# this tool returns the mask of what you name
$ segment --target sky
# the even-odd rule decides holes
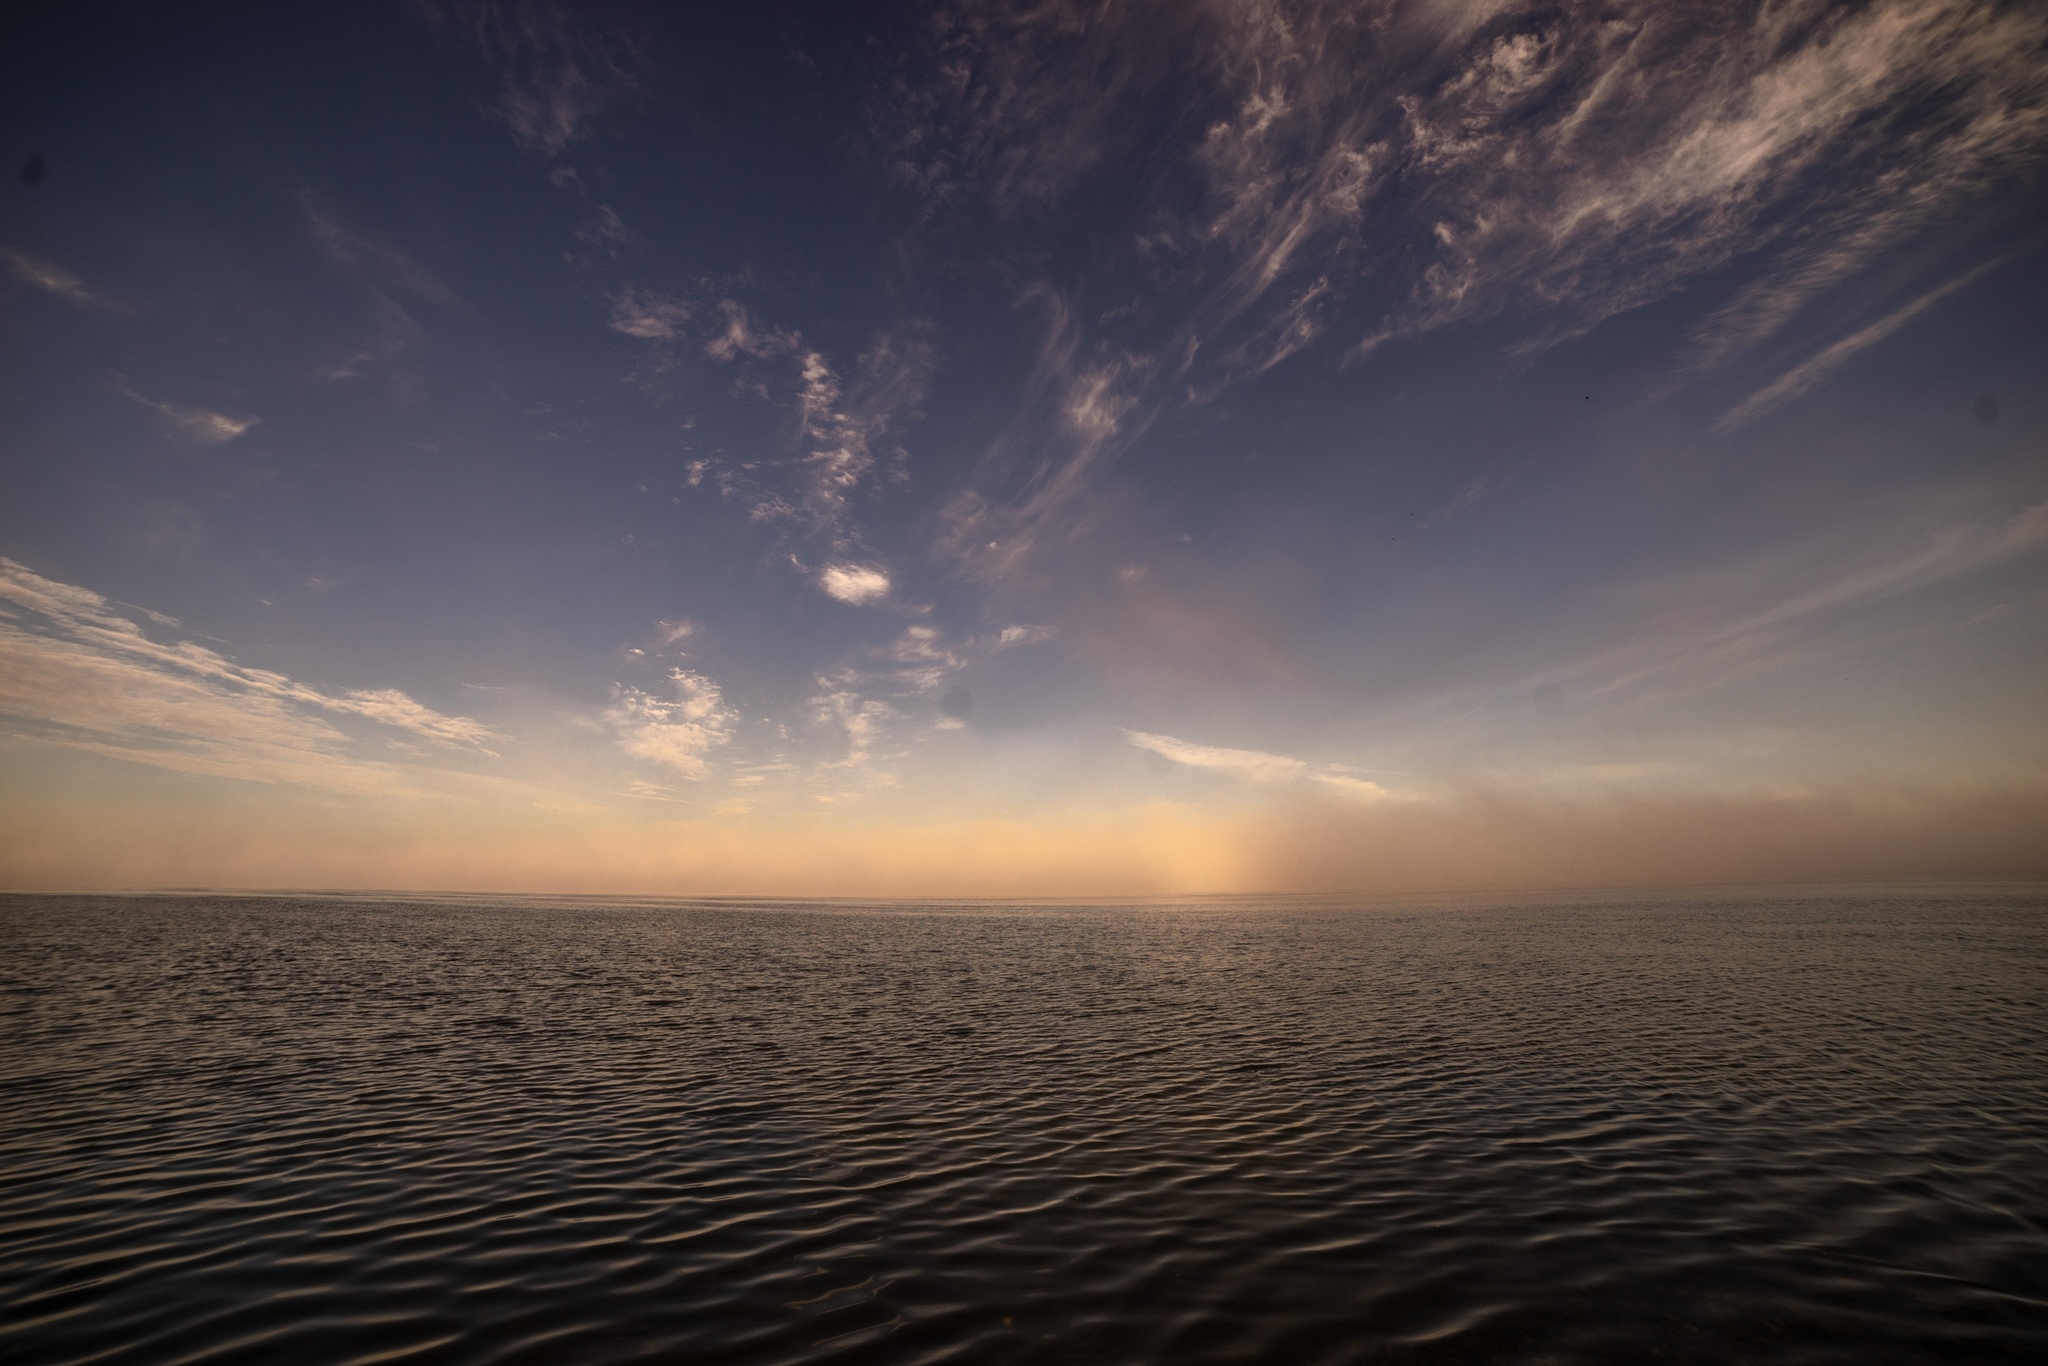
[[[0,886],[410,888],[654,894],[1087,896],[2048,873],[2048,9],[2021,3],[1720,4],[1225,0],[676,5],[439,0],[409,5],[20,5],[0,28]]]

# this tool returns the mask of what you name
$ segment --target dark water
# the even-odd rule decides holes
[[[0,1356],[9,1362],[1713,1361],[2048,1361],[2048,888],[2007,886],[1395,902],[909,908],[213,897],[0,898],[5,1007],[0,1102]]]

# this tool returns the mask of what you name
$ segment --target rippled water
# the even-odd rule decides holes
[[[897,906],[182,896],[0,898],[5,1005],[0,1132],[0,1356],[11,1362],[1641,1361],[1857,1362],[2048,1358],[2048,888],[2003,886],[1498,899],[1161,905]]]

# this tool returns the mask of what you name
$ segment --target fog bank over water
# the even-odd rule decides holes
[[[494,827],[465,826],[429,809],[402,827],[374,807],[329,811],[317,822],[252,807],[192,811],[180,822],[150,811],[99,816],[15,808],[0,835],[0,888],[307,887],[672,895],[919,897],[1061,896],[1555,888],[1813,880],[2048,875],[2048,787],[1997,790],[1708,798],[1552,799],[1473,791],[1439,802],[1354,803],[1300,797],[1223,813],[1167,802],[1046,818],[862,823],[858,817],[810,821],[807,828],[774,832],[714,821],[647,821],[628,828],[587,814],[529,813]]]

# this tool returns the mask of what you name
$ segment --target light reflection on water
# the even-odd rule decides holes
[[[1639,1361],[1862,1362],[2048,1358],[2048,894],[2011,885],[1377,901],[909,906],[273,897],[0,897],[5,1052],[0,1052],[0,1356],[11,1362],[328,1361]]]

